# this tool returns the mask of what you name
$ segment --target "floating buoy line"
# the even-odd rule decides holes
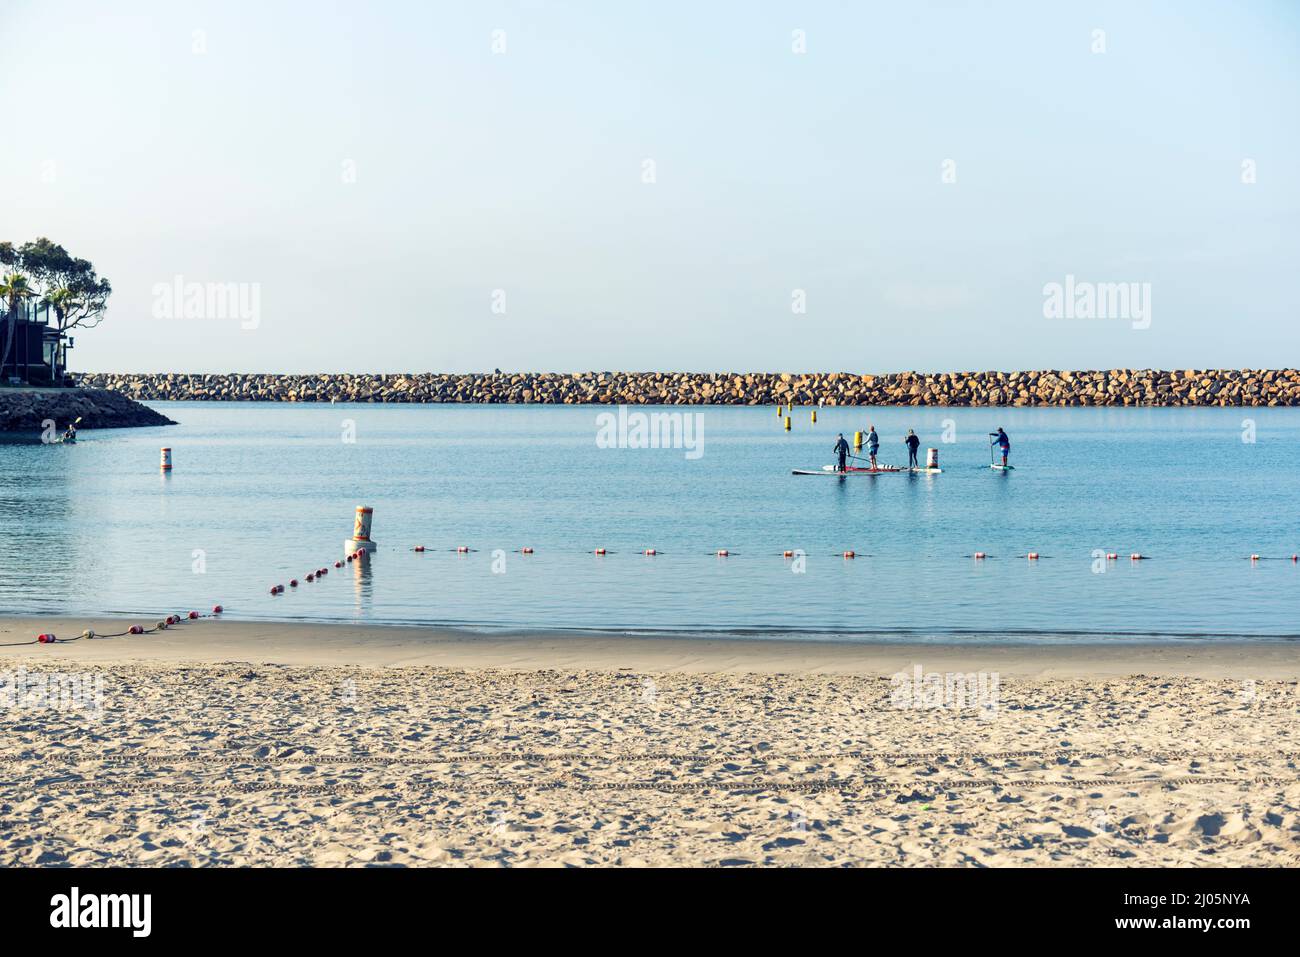
[[[319,581],[327,576],[331,567],[339,569],[350,563],[365,561],[377,547],[370,537],[373,509],[357,505],[353,537],[345,541],[345,557],[307,572],[302,579],[290,578],[287,585],[293,589]],[[59,638],[53,633],[42,633],[27,641],[0,644],[0,648],[40,644],[57,644],[151,634],[156,634],[183,622],[220,616],[225,609],[218,603],[207,614],[191,611],[183,615],[173,614],[159,620],[150,629],[135,623],[122,632],[99,634],[88,628],[74,638]],[[1252,552],[1247,559],[1253,564],[1269,560],[1281,560],[1300,565],[1300,554],[1285,556],[1267,556]],[[459,555],[476,553],[481,550],[468,545],[458,545],[440,550]],[[740,555],[727,548],[716,548],[704,554],[721,559]],[[802,549],[784,549],[777,554],[784,561],[807,555]],[[1015,557],[1034,563],[1050,557],[1036,551],[1028,551]],[[618,553],[601,546],[580,552],[601,558]],[[849,561],[861,556],[856,550],[846,549],[830,555]],[[637,553],[644,557],[658,557],[665,554],[655,547],[643,547]],[[984,551],[976,551],[968,557],[980,562],[998,557]],[[269,586],[269,595],[274,596],[285,594],[286,585],[278,583]],[[530,556],[535,554],[534,546],[522,546],[511,551],[517,554]],[[1133,551],[1128,558],[1133,562],[1149,560],[1151,556]],[[429,550],[424,544],[410,546],[410,552],[422,554]],[[171,468],[170,449],[164,449],[164,468]],[[1118,561],[1119,552],[1105,552],[1106,561]],[[866,558],[874,557],[868,554],[860,554]],[[855,434],[855,444],[861,434]]]

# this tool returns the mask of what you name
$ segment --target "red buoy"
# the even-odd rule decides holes
[[[595,555],[602,556],[606,555],[606,548],[597,548],[593,551]]]
[[[343,563],[340,561],[335,561],[334,564],[334,568],[341,568]]]
[[[128,633],[134,635],[142,634],[144,630],[142,626],[138,625],[131,625],[128,630]]]
[[[856,557],[855,551],[849,550],[843,552],[843,557],[846,559],[852,559]]]
[[[218,604],[212,607],[213,614],[221,614],[224,610],[222,605]]]
[[[986,558],[986,553],[982,551],[974,552],[973,558],[978,560],[982,560]]]
[[[38,642],[43,643],[55,643],[57,640],[54,634],[50,633],[45,633],[38,635]]]
[[[458,546],[456,550],[458,554],[459,553],[469,553],[470,549],[468,546]]]
[[[195,620],[200,617],[198,611],[190,611],[187,616],[189,620]]]
[[[728,557],[729,553],[728,549],[719,549],[716,553],[718,557]]]
[[[1256,562],[1260,560],[1260,554],[1251,554],[1249,559],[1253,562]]]
[[[793,558],[793,550],[784,550],[782,554],[782,558]]]
[[[296,587],[300,584],[297,579],[290,579],[289,586],[292,587]]]
[[[413,550],[417,552],[421,553],[425,551],[425,546],[421,545],[416,545]]]
[[[531,547],[525,546],[521,548],[521,554],[529,555],[534,553],[534,549]]]
[[[1139,553],[1133,553],[1130,555],[1130,559],[1135,561],[1137,560],[1141,560],[1145,557]]]
[[[656,549],[652,548],[648,548],[643,551],[643,555],[650,556],[655,556],[657,553]]]
[[[1040,556],[1038,552],[1029,552],[1026,556],[1027,559],[1032,560],[1038,560]]]
[[[1106,559],[1111,561],[1118,560],[1118,553],[1106,553]]]

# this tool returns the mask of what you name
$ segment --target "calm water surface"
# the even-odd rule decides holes
[[[0,444],[0,530],[11,554],[0,568],[0,609],[13,613],[126,613],[150,622],[157,614],[223,603],[231,617],[442,624],[483,628],[590,628],[620,631],[693,630],[872,640],[951,637],[1300,636],[1300,569],[1288,560],[1300,547],[1300,410],[1043,409],[822,409],[815,427],[801,410],[787,435],[771,409],[703,407],[703,456],[691,460],[682,449],[600,449],[594,407],[419,406],[155,403],[179,427],[86,432],[78,445]],[[911,427],[940,452],[944,473],[848,479],[791,476],[790,469],[829,464],[836,433],[864,429],[870,421],[882,435],[882,461],[905,460],[901,438]],[[374,506],[375,558],[273,598],[268,587],[340,559],[356,504]],[[1000,424],[1012,435],[1015,473],[991,472],[986,434]],[[159,474],[158,449],[174,447],[175,472]],[[787,548],[806,552],[802,573],[780,555]],[[1120,562],[1095,562],[1094,550],[1119,552]],[[957,441],[941,442],[946,424]]]

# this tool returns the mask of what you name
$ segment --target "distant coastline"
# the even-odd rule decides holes
[[[649,372],[511,373],[270,374],[84,373],[77,376],[79,386],[116,392],[136,400],[425,403],[776,405],[877,406],[1149,406],[1161,407],[1300,406],[1300,370],[1113,370],[931,373],[905,372],[870,375],[843,373],[661,373]]]

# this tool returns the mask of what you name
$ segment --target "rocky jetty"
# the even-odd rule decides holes
[[[119,391],[85,388],[7,388],[0,388],[0,432],[27,432],[38,433],[52,428],[60,432],[71,422],[79,418],[78,429],[173,425],[173,420],[133,400]]]
[[[929,373],[907,372],[872,375],[841,373],[666,373],[642,372],[440,374],[436,373],[279,375],[271,374],[87,374],[80,377],[80,385],[116,392],[137,400],[447,403],[825,405],[1062,406],[1300,406],[1300,373],[1296,370],[1154,370],[1112,369],[1096,371],[961,372]]]

